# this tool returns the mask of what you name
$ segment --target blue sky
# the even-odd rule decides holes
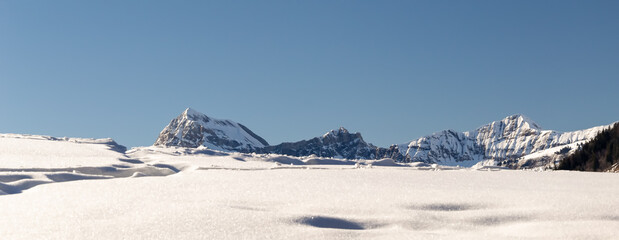
[[[515,113],[527,115],[544,128],[565,131],[585,128],[619,121],[619,1],[14,1],[0,0],[0,132],[95,138],[110,137],[127,146],[151,145],[163,127],[189,106],[210,116],[241,122],[273,144],[311,138],[341,126],[363,134],[365,140],[380,146],[404,142],[445,129],[466,131]]]

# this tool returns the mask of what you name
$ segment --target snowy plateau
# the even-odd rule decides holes
[[[569,145],[571,151],[605,126],[569,133],[546,131],[525,117],[516,115],[469,132],[446,131],[389,148],[379,148],[365,142],[358,133],[350,133],[342,128],[310,140],[272,146],[246,127],[233,121],[214,119],[189,109],[168,125],[153,146],[126,149],[111,139],[62,138],[19,134],[0,134],[0,239],[618,239],[619,232],[619,174],[613,173],[556,171],[545,168],[513,170],[503,166],[546,158],[559,159],[555,155]],[[393,156],[403,155],[403,159],[383,158],[385,154]],[[354,154],[368,158],[346,159]],[[463,167],[467,163],[474,167]]]

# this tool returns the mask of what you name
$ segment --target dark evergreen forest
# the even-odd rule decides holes
[[[578,150],[571,155],[563,159],[557,169],[566,170],[593,171],[606,171],[615,163],[619,162],[619,123],[615,123],[612,127],[601,132],[592,140],[580,146]]]

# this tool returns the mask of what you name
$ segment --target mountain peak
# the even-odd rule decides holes
[[[197,111],[191,108],[186,108],[181,114],[180,116],[191,120],[195,120],[199,119],[201,120],[208,121],[208,117],[204,114]]]
[[[502,122],[506,124],[506,125],[513,124],[518,127],[521,128],[538,130],[542,130],[542,128],[536,123],[532,120],[526,116],[521,114],[514,114],[503,119]]]
[[[191,108],[186,108],[177,118],[184,119],[195,121],[202,122],[206,123],[211,121],[211,118],[206,115]]]
[[[349,134],[349,132],[346,128],[342,127],[340,127],[336,130],[331,130],[323,135],[323,139],[324,137],[333,136],[337,136],[343,134]]]
[[[182,114],[185,115],[189,115],[202,114],[198,112],[197,111],[189,107],[187,108],[186,108]]]
[[[160,134],[154,145],[192,147],[205,146],[212,149],[227,151],[249,151],[253,149],[268,146],[268,142],[253,132],[243,125],[234,121],[211,118],[191,108],[187,108],[176,118],[171,121]]]
[[[385,157],[401,160],[405,158],[396,146],[388,149],[384,148],[379,148],[364,141],[360,133],[351,133],[344,127],[339,128],[329,131],[322,136],[296,142],[288,142],[270,146],[260,149],[261,153],[272,153],[289,155],[294,156],[307,156],[314,155],[320,157],[329,157],[351,159],[379,159]]]

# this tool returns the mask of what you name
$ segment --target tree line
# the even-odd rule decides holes
[[[614,163],[619,162],[619,123],[615,123],[612,127],[602,131],[592,140],[580,146],[574,153],[563,159],[559,165],[558,169],[563,170],[595,171],[607,171]]]

